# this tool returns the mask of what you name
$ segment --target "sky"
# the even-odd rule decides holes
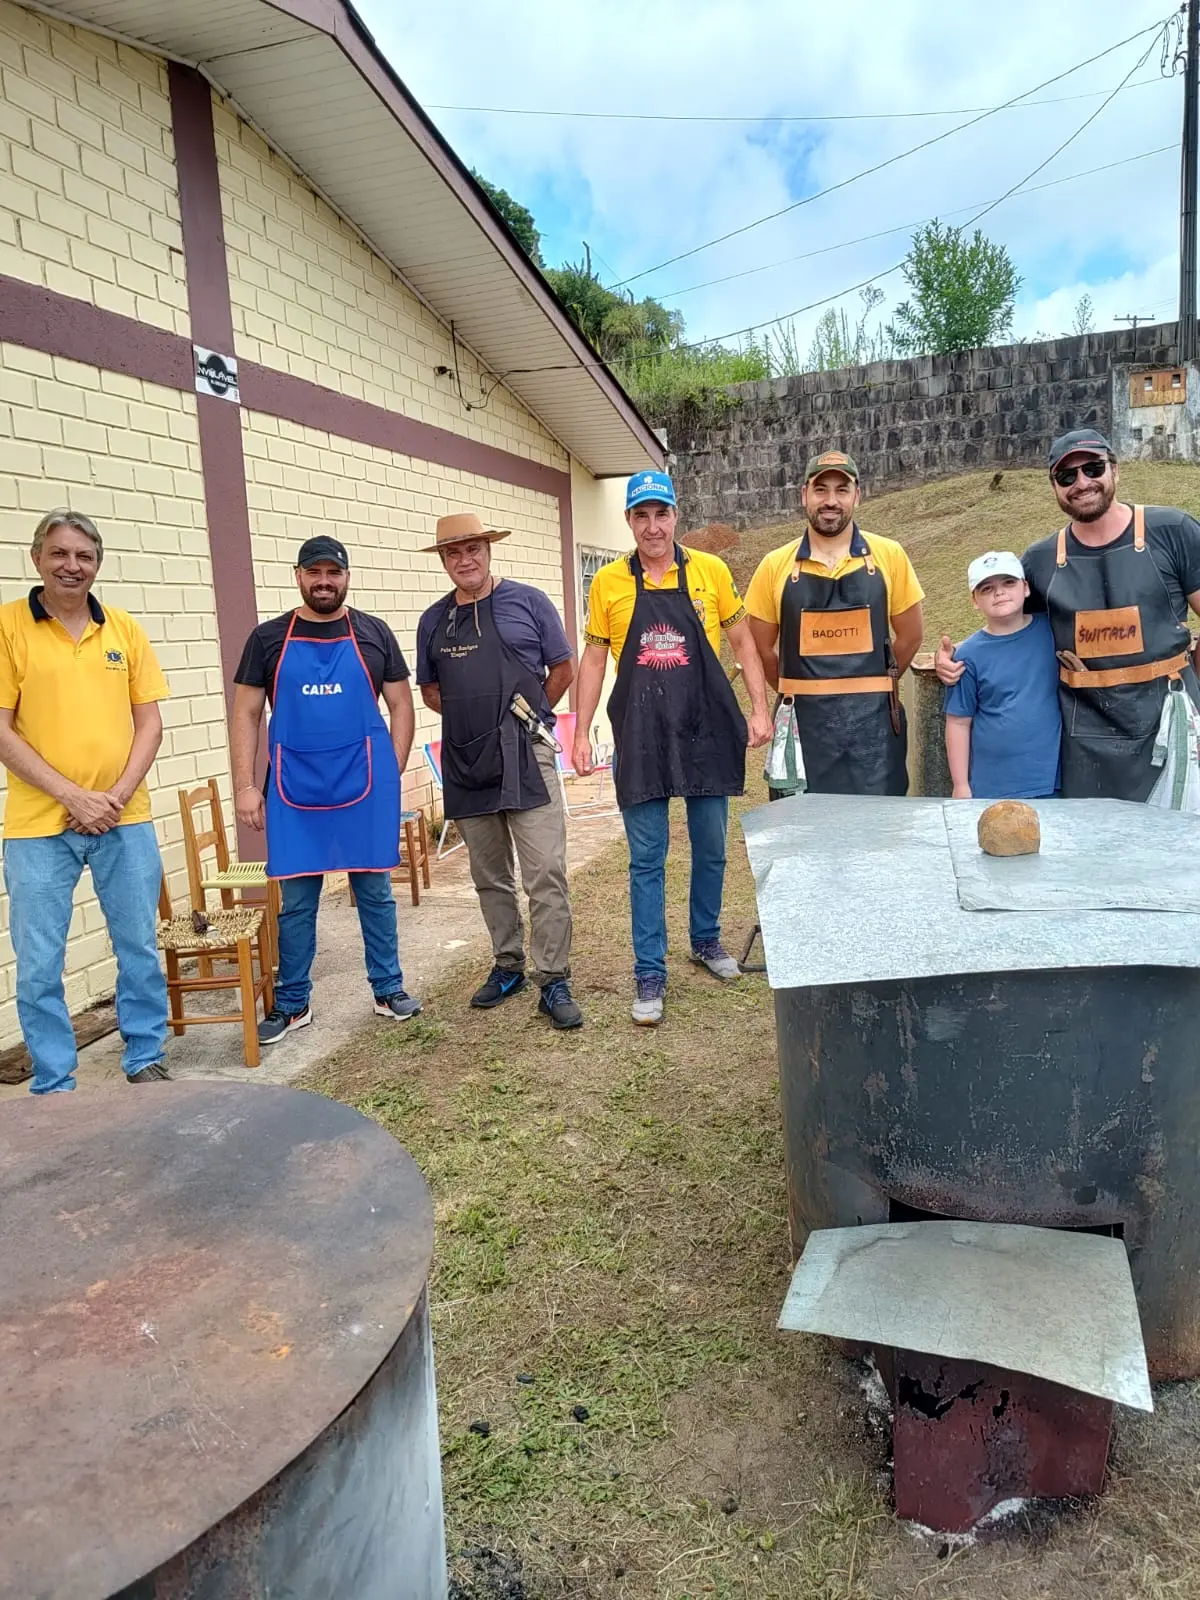
[[[1085,66],[1080,64],[1170,15],[1168,0],[1094,0],[1083,10],[1018,0],[860,0],[845,13],[825,0],[613,0],[585,7],[546,0],[442,0],[434,7],[356,0],[357,9],[394,68],[462,159],[533,211],[547,264],[581,260],[586,242],[603,281],[653,295],[684,314],[689,341],[720,337],[782,317],[803,354],[826,301],[856,316],[862,306],[853,286],[902,260],[914,227],[935,216],[957,225],[1022,181],[1049,187],[1007,199],[978,222],[988,237],[1006,245],[1021,279],[1013,331],[1019,339],[1068,333],[1080,297],[1092,297],[1095,327],[1111,327],[1125,313],[1169,321],[1176,315],[1182,77],[1162,77],[1162,42],[1149,32]],[[1029,99],[1055,102],[1002,110],[858,181],[845,181],[1054,78]],[[626,118],[747,118],[675,121],[516,115],[449,107],[620,113]],[[884,317],[906,295],[903,277],[882,277]],[[707,249],[698,246],[799,201],[799,207]],[[1133,74],[1107,106],[1104,97]]]

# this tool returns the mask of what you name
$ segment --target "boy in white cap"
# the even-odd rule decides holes
[[[973,605],[984,617],[984,627],[963,642],[954,655],[966,667],[959,681],[945,691],[946,745],[954,798],[1033,798],[1054,795],[1060,787],[1061,718],[1058,695],[1058,663],[1048,616],[1024,612],[1030,591],[1019,556],[1011,552],[990,551],[970,562],[967,576]]]

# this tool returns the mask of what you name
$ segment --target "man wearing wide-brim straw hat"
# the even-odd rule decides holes
[[[525,933],[513,864],[515,851],[530,910],[530,959],[540,991],[539,1009],[556,1028],[577,1028],[583,1020],[569,987],[572,922],[567,883],[565,821],[555,765],[554,707],[575,677],[575,656],[557,611],[542,590],[491,573],[492,544],[509,536],[509,531],[486,527],[474,512],[459,512],[438,519],[435,542],[424,550],[439,556],[454,589],[425,611],[418,626],[416,678],[426,707],[441,714],[443,798],[446,816],[455,821],[467,846],[473,880],[493,946],[494,968],[470,1001],[476,1008],[494,1008],[526,987]],[[532,728],[512,713],[517,695],[532,709]]]

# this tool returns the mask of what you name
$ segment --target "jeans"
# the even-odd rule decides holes
[[[665,866],[669,844],[669,800],[650,801],[624,809],[622,815],[630,852],[630,897],[635,977],[666,977],[667,928],[666,923]],[[692,948],[720,938],[719,922],[726,858],[728,798],[705,796],[685,799],[691,854],[689,906],[689,933]]]
[[[324,879],[322,874],[283,879],[278,933],[279,953],[278,977],[275,987],[275,1006],[287,1014],[298,1014],[308,1006],[311,995],[310,971],[315,957],[317,912]],[[387,998],[404,988],[399,962],[396,906],[388,871],[349,872],[349,880],[354,893],[363,940],[368,976],[375,998]]]
[[[85,866],[89,868],[117,963],[116,1004],[119,1030],[124,1043],[122,1068],[128,1076],[162,1060],[166,1041],[167,989],[156,946],[156,919],[162,867],[152,822],[120,825],[97,837],[69,831],[49,837],[7,839],[3,846],[4,877],[10,903],[10,931],[16,959],[18,1019],[33,1063],[32,1094],[71,1090],[75,1088],[76,1042],[64,997],[63,974],[74,892]]]

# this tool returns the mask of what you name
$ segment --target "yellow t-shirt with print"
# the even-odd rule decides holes
[[[610,648],[614,661],[618,661],[629,629],[636,600],[636,583],[627,554],[599,569],[591,581],[585,643]],[[718,557],[702,551],[685,551],[689,594],[713,651],[719,655],[722,630],[738,623],[746,612],[729,567]],[[660,583],[655,583],[648,574],[643,577],[646,590],[679,588],[678,563],[672,562]]]
[[[127,613],[89,598],[90,618],[78,643],[61,623],[44,612],[37,588],[28,597],[0,606],[0,708],[14,711],[13,728],[53,769],[86,790],[105,791],[115,785],[126,765],[133,742],[132,706],[167,699],[167,685],[144,629]],[[65,808],[41,790],[9,772],[3,831],[5,838],[50,837],[64,832],[69,822]],[[143,780],[120,815],[122,825],[151,820],[148,788]]]
[[[925,596],[909,557],[897,541],[860,530],[888,591],[888,618],[894,618],[922,601]],[[801,539],[799,535],[787,544],[773,550],[763,557],[747,589],[745,604],[749,616],[778,626],[783,589],[791,574]],[[836,568],[830,568],[815,559],[807,558],[801,563],[801,571],[816,577],[834,580],[862,568],[865,563],[861,556],[845,556]]]

